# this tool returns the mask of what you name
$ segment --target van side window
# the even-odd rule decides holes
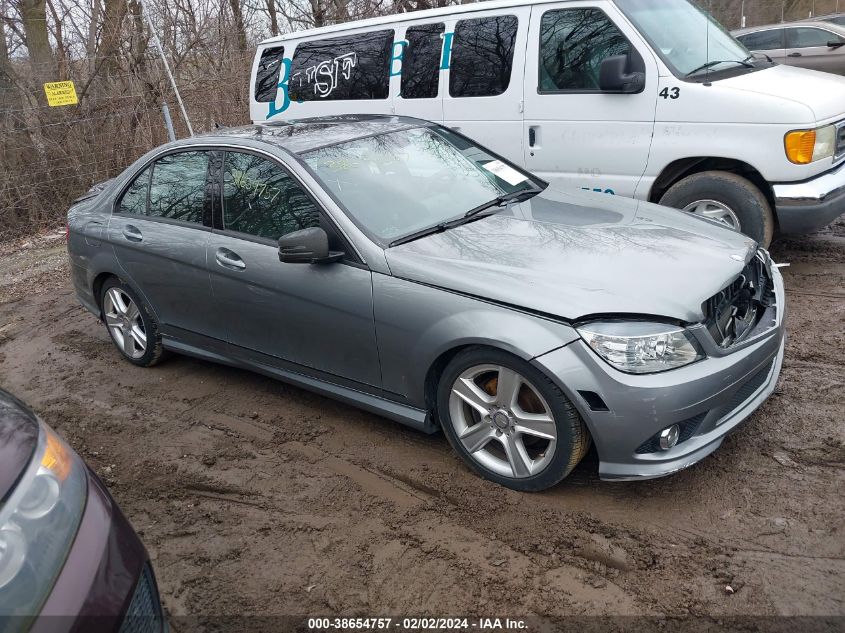
[[[394,30],[382,30],[301,43],[297,46],[293,56],[289,82],[289,93],[292,101],[352,100],[386,99],[389,94],[390,62]]]
[[[612,56],[630,53],[630,45],[622,33],[603,11],[591,7],[546,11],[541,20],[540,32],[539,79],[539,92],[579,91],[599,91],[599,68],[603,60]]]
[[[770,29],[772,30],[761,31],[739,36],[737,39],[750,51],[760,51],[780,49],[784,48],[784,29]]]
[[[450,71],[450,96],[455,97],[475,97],[500,95],[506,91],[510,80],[518,22],[517,17],[512,14],[457,21],[452,48]]]
[[[284,47],[271,47],[263,50],[257,67],[254,93],[255,101],[264,103],[275,101],[277,94],[280,72],[284,55]]]
[[[128,214],[147,215],[147,203],[150,179],[152,168],[148,167],[137,176],[124,193],[118,205],[118,212]]]
[[[252,154],[236,152],[226,152],[223,183],[223,217],[225,229],[259,237],[275,240],[288,233],[302,229],[320,226],[320,212],[307,194],[282,167],[271,161]]]
[[[428,98],[438,97],[438,89],[442,42],[442,36],[446,30],[443,23],[414,26],[410,27],[406,30],[405,38],[408,42],[402,61],[401,86],[400,96],[405,99]]]
[[[150,187],[148,215],[194,223],[202,225],[205,198],[208,161],[207,152],[194,151],[168,155],[161,158],[154,164]]]

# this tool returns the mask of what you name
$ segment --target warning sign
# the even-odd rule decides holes
[[[61,81],[57,82],[44,83],[44,88],[47,98],[49,106],[64,106],[77,104],[78,100],[73,81]]]

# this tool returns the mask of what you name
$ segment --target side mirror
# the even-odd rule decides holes
[[[602,60],[599,70],[599,87],[603,92],[628,94],[641,92],[645,86],[645,74],[641,72],[626,73],[626,68],[628,64],[628,55],[615,55]]]
[[[322,228],[312,227],[293,232],[283,236],[278,240],[279,248],[279,260],[284,263],[297,263],[318,264],[336,262],[344,257],[344,252],[333,252],[329,250],[328,236]]]
[[[840,48],[845,45],[845,41],[830,41],[826,44],[829,48],[836,49]]]

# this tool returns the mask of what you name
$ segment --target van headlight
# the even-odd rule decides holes
[[[795,130],[787,133],[784,140],[786,155],[791,162],[803,165],[833,156],[835,151],[836,137],[836,128],[833,124],[821,128],[810,130]]]
[[[614,367],[626,373],[639,374],[655,373],[685,366],[705,357],[695,340],[684,328],[662,323],[631,321],[608,321],[586,323],[576,328],[579,334],[595,353]]]
[[[51,590],[76,534],[84,509],[87,492],[86,470],[80,458],[46,425],[39,421],[39,439],[35,453],[29,465],[6,501],[0,508],[0,616],[35,616]]]

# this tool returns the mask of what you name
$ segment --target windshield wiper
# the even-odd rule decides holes
[[[521,201],[527,199],[536,195],[543,190],[537,187],[533,187],[529,189],[524,189],[501,195],[492,200],[472,209],[465,213],[461,220],[474,217],[480,213],[491,208],[500,206],[508,202],[517,201]],[[454,222],[458,224],[463,223],[459,220]]]
[[[709,69],[717,65],[725,63],[732,63],[739,64],[748,68],[755,68],[755,66],[746,60],[739,60],[733,59],[731,60],[716,60],[710,61],[688,72],[685,76],[688,77],[701,71]]]
[[[525,189],[501,195],[466,212],[462,217],[446,222],[442,222],[430,227],[425,228],[390,242],[388,246],[392,247],[407,243],[433,234],[440,233],[483,217],[495,214],[499,209],[483,216],[483,212],[499,207],[505,203],[529,198],[541,192],[541,188],[535,187],[530,189]]]

